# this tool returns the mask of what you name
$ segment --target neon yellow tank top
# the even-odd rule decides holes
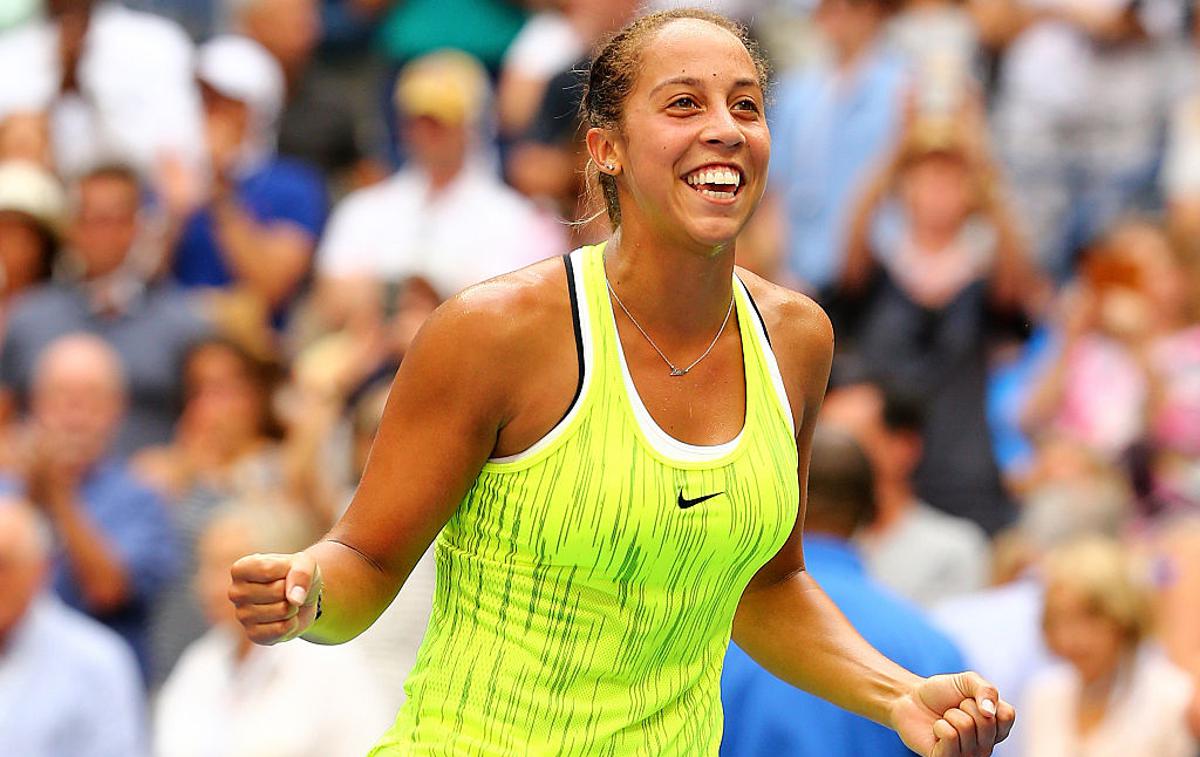
[[[758,568],[779,550],[794,526],[798,505],[797,456],[791,412],[762,322],[744,286],[735,276],[734,291],[745,365],[746,418],[737,438],[717,447],[684,444],[665,433],[646,411],[628,375],[604,278],[602,246],[579,249],[566,259],[582,365],[580,391],[564,419],[525,453],[489,461],[436,542],[437,582],[432,619],[406,688],[407,703],[371,755],[716,755],[722,731],[719,678],[739,596]]]

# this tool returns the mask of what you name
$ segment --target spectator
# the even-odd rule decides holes
[[[33,379],[30,422],[15,472],[28,498],[46,514],[60,550],[53,571],[53,586],[66,603],[89,614],[117,631],[131,646],[144,672],[149,671],[148,624],[150,606],[160,589],[175,575],[177,564],[175,537],[162,500],[132,477],[125,466],[111,458],[111,443],[121,419],[127,394],[119,356],[99,337],[81,334],[66,336],[50,344],[38,360]]]
[[[0,742],[0,753],[25,757],[57,757],[68,754],[74,757],[140,757],[147,754],[143,694],[133,654],[112,631],[66,606],[43,589],[50,562],[50,540],[35,511],[23,502],[0,501],[0,574],[4,589],[0,594]]]
[[[1188,731],[1186,717],[1193,695],[1193,681],[1150,646],[1147,636],[1151,620],[1148,588],[1118,544],[1103,540],[1090,540],[1067,545],[1049,556],[1045,565],[1046,592],[1043,625],[1048,647],[1067,664],[1042,672],[1030,685],[1026,698],[1024,740],[1026,757],[1058,757],[1062,755],[1142,757],[1194,757],[1199,744]]]
[[[894,4],[889,0],[821,0],[814,17],[830,47],[831,57],[781,77],[772,120],[773,149],[769,195],[762,211],[779,214],[786,232],[787,264],[792,276],[811,292],[824,293],[837,283],[843,268],[843,250],[854,200],[874,165],[884,158],[899,129],[908,75],[904,61],[884,45],[883,30]]]
[[[0,36],[0,69],[9,73],[0,83],[0,119],[15,113],[49,113],[52,126],[53,151],[60,173],[70,180],[103,162],[121,161],[131,164],[157,184],[169,164],[198,165],[202,144],[199,103],[192,77],[192,44],[178,26],[165,19],[125,8],[109,0],[46,0],[46,18],[31,21]]]
[[[443,299],[467,286],[563,251],[565,243],[562,231],[515,191],[503,184],[479,158],[480,122],[489,97],[485,71],[469,57],[457,52],[443,52],[418,60],[403,71],[396,88],[396,104],[404,116],[404,131],[412,162],[384,183],[352,193],[336,209],[318,255],[318,282],[327,313],[344,311],[360,298],[359,287],[364,279],[385,284],[393,292],[410,277],[419,276],[429,281]]]
[[[282,69],[285,82],[285,103],[279,119],[279,154],[302,161],[319,170],[331,184],[340,186],[357,181],[361,175],[382,171],[373,165],[367,165],[351,99],[344,86],[334,78],[323,76],[314,65],[314,52],[323,30],[318,0],[237,0],[234,26],[269,52]]]
[[[65,197],[62,189],[55,177],[36,164],[23,161],[0,162],[0,340],[3,332],[3,316],[15,296],[48,278],[54,262],[65,213]]]
[[[1134,220],[1117,226],[1087,257],[1078,283],[1064,294],[1064,313],[1059,347],[1031,394],[1025,415],[1026,426],[1033,434],[1063,434],[1113,461],[1141,442],[1150,457],[1150,512],[1193,507],[1200,503],[1195,471],[1200,469],[1200,438],[1194,433],[1200,420],[1200,394],[1196,390],[1200,369],[1200,317],[1196,296],[1200,280],[1185,264],[1159,226]]]
[[[978,141],[983,115],[973,108],[963,110],[950,121],[912,117],[892,156],[863,193],[852,218],[841,289],[849,303],[866,297],[856,335],[862,358],[875,375],[886,376],[889,388],[906,396],[925,398],[924,454],[916,474],[917,493],[942,511],[969,518],[993,533],[1012,519],[1012,507],[1004,493],[992,450],[985,410],[989,348],[1019,313],[1037,310],[1038,278],[1029,265],[985,146]]]
[[[281,323],[287,308],[309,271],[314,248],[324,223],[327,205],[320,177],[305,165],[275,156],[276,133],[284,96],[284,79],[278,63],[260,45],[245,37],[222,36],[201,47],[196,74],[203,95],[208,153],[213,177],[208,198],[185,222],[175,253],[173,277],[186,287],[236,287],[269,309],[276,324]]]
[[[362,755],[387,726],[391,718],[356,647],[326,647],[303,643],[266,647],[255,646],[243,633],[227,594],[230,590],[229,566],[242,555],[254,552],[292,552],[311,542],[312,533],[303,519],[260,505],[232,503],[217,513],[205,529],[199,544],[200,567],[194,590],[212,629],[189,647],[162,689],[155,710],[155,753],[160,757],[279,754],[294,757],[332,757]]]
[[[274,416],[272,402],[280,371],[269,361],[257,357],[233,341],[221,336],[202,340],[190,349],[182,363],[182,383],[186,403],[171,444],[143,450],[131,460],[132,470],[169,500],[180,543],[177,552],[182,568],[177,578],[165,587],[153,610],[151,634],[155,660],[154,681],[161,684],[185,648],[202,634],[208,625],[194,602],[192,583],[196,574],[196,542],[218,505],[233,498],[252,498],[279,503],[279,508],[293,508],[293,500],[310,493],[297,491],[288,479],[282,439],[284,431]],[[333,517],[326,504],[323,513],[305,512],[315,528],[325,528]]]
[[[62,279],[33,288],[13,306],[8,319],[8,330],[0,355],[0,383],[23,398],[28,389],[33,368],[43,348],[62,335],[83,330],[104,338],[120,354],[128,387],[128,411],[112,452],[121,458],[148,444],[162,443],[169,439],[179,403],[178,365],[187,346],[208,330],[203,320],[184,297],[168,285],[149,281],[145,254],[146,225],[139,206],[141,184],[129,169],[114,166],[94,170],[80,180],[73,189],[71,215],[66,231]]]
[[[54,171],[49,118],[44,113],[32,112],[22,112],[0,117],[0,162],[19,161],[34,164],[49,172]]]
[[[913,489],[912,475],[922,455],[920,406],[868,383],[832,388],[822,407],[822,422],[852,432],[870,458],[875,473],[876,515],[856,537],[870,575],[908,600],[927,606],[950,596],[981,589],[987,580],[990,552],[986,534],[973,522],[945,514],[920,500]]]
[[[1001,151],[1015,187],[1014,202],[1030,233],[1035,259],[1060,281],[1070,275],[1074,254],[1153,189],[1170,76],[1170,52],[1164,41],[1178,34],[1184,4],[1166,0],[1114,0],[1110,2],[1079,4],[1065,0],[1011,0],[995,4],[1008,11],[998,14],[1009,29],[1000,74],[995,123]]]
[[[965,669],[960,654],[950,640],[933,628],[917,609],[870,579],[850,540],[854,533],[873,518],[876,503],[871,465],[866,453],[849,435],[819,426],[813,440],[809,476],[804,547],[806,567],[865,639],[891,659],[921,676]],[[771,754],[830,757],[836,755],[881,757],[912,754],[892,731],[795,688],[772,676],[735,645],[729,646],[721,686],[726,725],[720,752],[723,757]]]

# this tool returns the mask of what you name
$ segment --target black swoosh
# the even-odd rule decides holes
[[[678,505],[680,509],[687,509],[724,493],[725,492],[719,492],[703,496],[693,499],[685,498],[681,489],[678,498]]]

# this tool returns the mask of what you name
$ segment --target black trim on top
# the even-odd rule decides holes
[[[761,312],[748,288],[750,287],[745,287],[743,282],[743,287],[746,293],[748,299],[762,327],[763,332],[766,337],[769,347],[773,347],[770,335]]]
[[[566,418],[581,396],[584,381],[585,361],[580,314],[575,279],[572,262],[569,254],[562,256],[566,271],[568,290],[578,362],[578,381],[575,394],[559,422]]]

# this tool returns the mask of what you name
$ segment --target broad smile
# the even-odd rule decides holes
[[[730,164],[708,164],[686,174],[681,178],[691,189],[706,199],[717,204],[729,204],[734,201],[744,185],[744,174],[738,166]]]

